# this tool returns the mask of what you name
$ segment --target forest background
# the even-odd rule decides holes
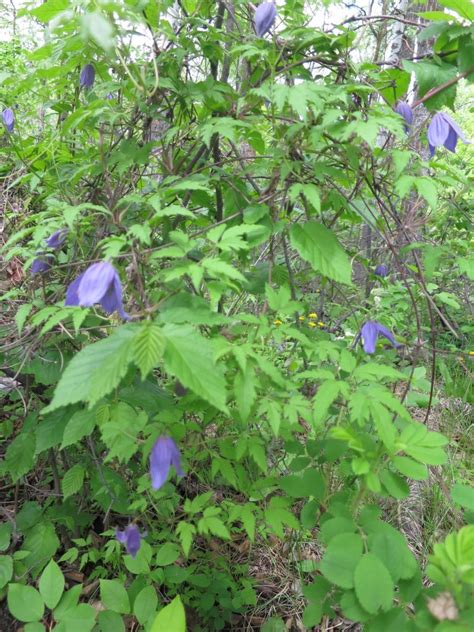
[[[170,632],[228,630],[331,630],[468,632],[474,628],[473,362],[474,358],[472,284],[474,273],[472,230],[474,10],[470,0],[342,4],[295,0],[257,5],[239,0],[55,0],[19,2],[0,2],[0,468],[0,630],[32,632]]]

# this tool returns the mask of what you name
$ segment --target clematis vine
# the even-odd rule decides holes
[[[15,119],[13,111],[11,108],[5,108],[2,113],[2,119],[4,124],[6,128],[9,133],[12,133],[14,129]]]
[[[33,262],[30,269],[32,274],[42,274],[48,271],[51,267],[55,257],[50,253],[45,252],[39,249],[36,253],[37,256]],[[46,245],[53,250],[59,250],[66,240],[68,229],[63,228],[56,231],[45,240]]]
[[[125,320],[129,320],[130,316],[123,309],[122,288],[119,276],[114,267],[108,262],[105,261],[93,264],[82,274],[77,277],[69,286],[66,293],[66,297],[65,306],[72,306],[90,307],[95,304],[100,304],[104,311],[109,315],[116,312]]]
[[[147,534],[145,533],[141,534],[139,530],[135,524],[129,524],[123,531],[116,529],[115,535],[117,540],[121,543],[124,544],[128,554],[130,554],[132,558],[135,558],[140,548],[141,544],[141,539]]]
[[[383,278],[387,276],[389,272],[388,266],[384,264],[380,264],[378,265],[377,265],[374,271],[375,275]]]
[[[169,436],[160,436],[154,444],[150,456],[150,473],[153,489],[158,490],[163,486],[167,479],[170,467],[173,466],[176,471],[178,477],[185,476],[181,466],[181,455],[179,449],[174,441]]]
[[[95,78],[95,69],[92,63],[87,63],[82,69],[80,75],[80,87],[82,88],[89,89],[93,86]]]
[[[413,118],[414,114],[412,109],[408,103],[402,101],[398,101],[394,109],[395,112],[402,116],[405,122],[404,126],[406,134],[408,133],[413,122]]]
[[[274,22],[277,15],[277,10],[275,4],[272,2],[264,2],[258,6],[256,10],[254,19],[256,32],[258,37],[263,37],[272,27]]]
[[[435,147],[443,146],[455,154],[458,137],[466,144],[470,143],[466,139],[459,125],[448,115],[443,112],[437,112],[433,117],[427,131],[428,143],[429,141],[430,156],[433,157],[435,152]]]
[[[396,348],[401,346],[395,339],[392,333],[387,328],[376,321],[367,321],[362,327],[355,340],[355,344],[362,338],[363,347],[365,352],[372,355],[375,351],[377,341],[379,336],[383,336]]]

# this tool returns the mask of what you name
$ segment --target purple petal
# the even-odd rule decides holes
[[[275,20],[277,13],[276,6],[271,2],[266,2],[259,5],[256,10],[254,16],[256,32],[259,37],[261,37],[267,33],[271,28]]]
[[[430,146],[436,147],[444,145],[449,133],[450,127],[449,123],[445,119],[442,113],[437,112],[433,117],[428,129],[427,135]]]
[[[116,538],[119,542],[124,544],[126,542],[127,538],[126,531],[120,531],[117,527],[115,533]]]
[[[92,265],[87,269],[83,276],[77,291],[80,306],[89,307],[101,301],[113,283],[117,273],[111,264],[107,262],[101,262]]]
[[[381,264],[377,265],[374,271],[375,276],[385,277],[387,276],[389,272],[388,267],[384,264]]]
[[[405,121],[405,130],[408,134],[409,128],[412,124],[413,120],[413,115],[414,117],[413,111],[409,105],[405,102],[399,101],[394,108],[397,113],[402,116]]]
[[[435,154],[435,147],[433,145],[429,144],[430,157],[432,158]]]
[[[117,539],[120,543],[125,544],[127,551],[134,559],[140,548],[141,544],[141,536],[139,529],[133,524],[131,524],[126,527],[124,531],[116,530],[115,534]]]
[[[47,246],[56,250],[60,248],[64,243],[67,237],[68,229],[63,228],[56,231],[49,237],[45,240]]]
[[[378,324],[374,321],[367,321],[362,327],[360,332],[363,340],[363,347],[365,352],[369,354],[373,354],[375,352],[375,348],[378,336]]]
[[[445,148],[454,153],[455,154],[458,137],[458,135],[454,129],[450,127],[448,135],[446,140],[444,144]]]
[[[445,121],[449,126],[456,134],[465,144],[469,144],[469,142],[465,137],[463,132],[459,125],[450,116],[443,112],[441,113],[440,113]]]
[[[95,78],[95,69],[92,63],[87,63],[82,69],[80,75],[80,87],[85,89],[91,88],[94,82]]]
[[[68,306],[79,306],[78,289],[81,281],[84,275],[84,273],[76,278],[68,287],[66,292],[66,296],[65,305]]]
[[[36,258],[33,262],[30,269],[31,274],[39,274],[47,272],[51,268],[51,264],[54,260],[54,256],[45,254],[40,257]]]
[[[7,108],[3,110],[2,115],[2,119],[4,124],[6,128],[9,133],[12,133],[14,128],[14,123],[15,119],[13,111],[11,108]]]
[[[155,443],[152,449],[150,457],[150,474],[152,481],[152,487],[155,489],[160,489],[166,481],[171,464],[175,468],[178,475],[183,476],[184,474],[181,468],[180,455],[179,450],[174,441],[170,437],[162,436]]]
[[[396,341],[392,333],[385,327],[379,323],[376,323],[378,334],[384,337],[389,340],[391,344],[395,347],[399,347],[400,345]]]

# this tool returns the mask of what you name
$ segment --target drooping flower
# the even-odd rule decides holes
[[[369,354],[373,354],[375,351],[377,340],[379,336],[383,336],[396,348],[401,346],[395,339],[392,333],[385,327],[376,321],[367,321],[362,327],[356,339],[356,343],[361,337],[362,339],[364,351]]]
[[[108,262],[104,261],[99,263],[92,264],[87,270],[73,281],[67,288],[65,306],[73,306],[90,307],[95,304],[100,304],[104,311],[109,315],[116,311],[123,319],[127,320],[131,317],[124,310],[122,296],[122,288],[119,276],[114,267]]]
[[[152,482],[152,487],[157,490],[161,488],[167,479],[170,467],[174,467],[178,476],[185,476],[181,466],[181,457],[179,449],[173,440],[167,436],[160,436],[154,444],[150,456],[150,474]]]
[[[6,128],[9,133],[12,133],[14,129],[15,119],[13,111],[11,108],[5,108],[2,113],[2,119],[4,124]]]
[[[254,18],[256,31],[258,37],[263,37],[271,28],[275,20],[277,13],[276,5],[272,2],[264,2],[257,7]]]
[[[30,270],[31,274],[42,274],[48,271],[51,267],[55,257],[51,254],[40,252],[37,253],[38,256],[33,261]]]
[[[55,250],[59,249],[64,243],[67,237],[68,229],[62,228],[56,231],[45,240],[47,246]]]
[[[438,112],[433,116],[427,132],[431,158],[435,154],[435,147],[442,146],[455,154],[458,137],[466,144],[470,143],[466,139],[459,125],[448,115],[443,112]]]
[[[394,109],[395,112],[402,116],[405,122],[404,127],[407,134],[413,122],[413,115],[414,117],[413,111],[409,104],[403,101],[398,101]]]
[[[127,552],[132,556],[130,557],[135,558],[140,548],[141,544],[141,538],[146,534],[140,534],[140,532],[136,525],[130,524],[122,531],[116,528],[116,539],[121,543],[125,545]]]
[[[373,273],[377,276],[382,277],[382,278],[387,276],[389,272],[388,266],[384,264],[381,264],[377,265]]]
[[[87,63],[82,69],[80,75],[80,87],[82,88],[89,89],[93,86],[95,78],[95,69],[92,63]]]

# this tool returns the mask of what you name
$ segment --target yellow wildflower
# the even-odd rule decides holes
[[[309,322],[308,325],[309,327],[313,328],[317,326],[316,323],[312,322]]]
[[[277,319],[275,320],[274,321],[274,325],[279,326],[282,324],[282,321],[278,319]]]
[[[309,315],[309,319],[310,318],[316,319],[317,317],[317,313],[313,312],[309,313],[308,317]]]
[[[470,351],[467,353],[471,356],[474,356],[474,351]]]
[[[321,327],[325,327],[326,326],[324,322],[320,321],[318,321],[318,325]]]
[[[303,316],[299,316],[299,320],[302,321],[306,320],[305,319],[305,316],[301,315]]]

